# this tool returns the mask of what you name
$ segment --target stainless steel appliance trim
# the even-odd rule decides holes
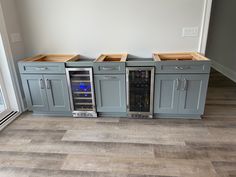
[[[79,117],[76,115],[81,114],[90,114],[93,115],[88,117],[96,117],[98,116],[97,113],[98,112],[91,111],[73,111],[72,113],[73,117]]]
[[[96,109],[95,95],[94,88],[94,84],[93,73],[93,69],[91,68],[66,68],[67,84],[68,84],[69,92],[70,100],[72,111],[73,112],[85,112],[83,111],[75,111],[75,109],[73,99],[71,84],[70,73],[72,71],[89,71],[89,74],[91,86],[91,90],[90,94],[92,95],[92,99],[93,111],[97,116]]]
[[[126,67],[126,84],[127,100],[127,112],[129,116],[132,115],[136,114],[139,115],[145,115],[150,117],[151,119],[153,116],[154,100],[154,83],[155,71],[155,67]],[[129,85],[129,71],[137,71],[139,70],[144,70],[151,71],[151,77],[150,94],[150,112],[134,112],[130,111],[129,100],[129,95],[130,97],[129,90],[130,90]]]

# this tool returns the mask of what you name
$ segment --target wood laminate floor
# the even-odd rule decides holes
[[[58,119],[46,117],[40,117],[32,116],[29,112],[23,115],[0,133],[0,177],[236,177],[236,85],[215,71],[212,71],[211,79],[210,81],[205,115],[203,120],[165,120],[161,119],[153,120],[139,120],[112,118],[112,119],[80,119],[62,118]]]

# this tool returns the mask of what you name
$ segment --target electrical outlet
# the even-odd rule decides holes
[[[12,33],[11,36],[11,41],[12,43],[21,42],[22,40],[21,34],[19,33]]]
[[[184,37],[197,37],[198,35],[198,31],[199,31],[198,27],[185,27],[187,28],[183,28],[182,35]]]

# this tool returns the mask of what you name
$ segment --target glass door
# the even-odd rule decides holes
[[[0,74],[0,120],[6,116],[6,115],[10,113],[9,101],[8,100],[5,87],[4,84],[1,73]]]
[[[151,119],[153,112],[153,97],[154,77],[154,67],[128,67],[127,70],[127,96],[128,110],[128,114],[133,117],[140,116],[140,115],[145,116],[149,116]]]
[[[67,72],[68,85],[69,85],[70,98],[73,111],[73,116],[76,117],[97,117],[95,103],[94,94],[93,79],[92,68],[67,68],[66,72]]]

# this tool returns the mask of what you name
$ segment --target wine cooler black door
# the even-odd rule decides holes
[[[150,106],[151,102],[150,98],[151,90],[151,81],[152,75],[151,70],[130,70],[129,73],[129,97],[129,106],[130,112],[150,112]]]

